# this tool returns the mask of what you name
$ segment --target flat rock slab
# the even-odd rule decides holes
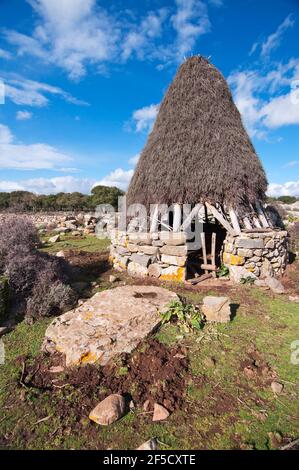
[[[124,352],[128,353],[135,349],[139,342],[155,329],[161,320],[159,313],[165,311],[169,302],[179,299],[176,294],[160,287],[150,286],[123,286],[98,293],[78,307],[56,318],[48,327],[45,334],[44,349],[51,351],[55,350],[66,355],[66,365],[71,366],[97,362],[104,365],[115,355]]]

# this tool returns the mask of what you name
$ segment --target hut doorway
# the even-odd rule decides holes
[[[199,279],[204,276],[205,278],[210,277],[216,277],[217,270],[221,267],[222,261],[221,262],[222,256],[223,245],[227,232],[221,224],[216,221],[214,223],[208,222],[200,224],[199,230],[200,234],[198,246],[193,249],[188,250],[187,263],[186,280]]]

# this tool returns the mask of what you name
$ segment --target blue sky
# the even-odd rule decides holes
[[[159,104],[180,63],[189,55],[200,54],[208,57],[221,71],[228,81],[245,124],[266,170],[270,184],[269,195],[299,194],[299,0],[145,0],[141,1],[131,0],[0,0],[0,10],[0,191],[24,189],[42,193],[53,193],[61,191],[81,191],[87,193],[95,182],[126,188],[157,112]],[[1,99],[4,88],[6,99]]]

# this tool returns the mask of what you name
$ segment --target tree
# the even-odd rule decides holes
[[[293,196],[280,196],[279,198],[278,196],[278,201],[279,201],[286,204],[291,204],[296,202],[297,200],[297,198]]]
[[[110,204],[116,209],[118,205],[118,197],[125,195],[124,191],[123,191],[116,187],[111,187],[99,185],[92,189],[91,202],[93,208],[101,204]]]

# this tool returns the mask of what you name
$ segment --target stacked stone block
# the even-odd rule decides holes
[[[288,236],[286,231],[278,230],[271,230],[262,232],[243,232],[241,235],[234,237],[228,234],[224,243],[223,252],[223,263],[227,266],[241,266],[258,277],[262,277],[273,276],[278,277],[282,275],[286,267],[288,260]]]
[[[183,282],[186,277],[187,249],[186,238],[184,233],[171,233],[167,232],[155,233],[135,233],[127,234],[123,232],[115,231],[111,233],[111,240],[110,259],[115,269],[120,271],[127,270],[130,275],[144,277],[148,276],[158,278],[165,280]]]

